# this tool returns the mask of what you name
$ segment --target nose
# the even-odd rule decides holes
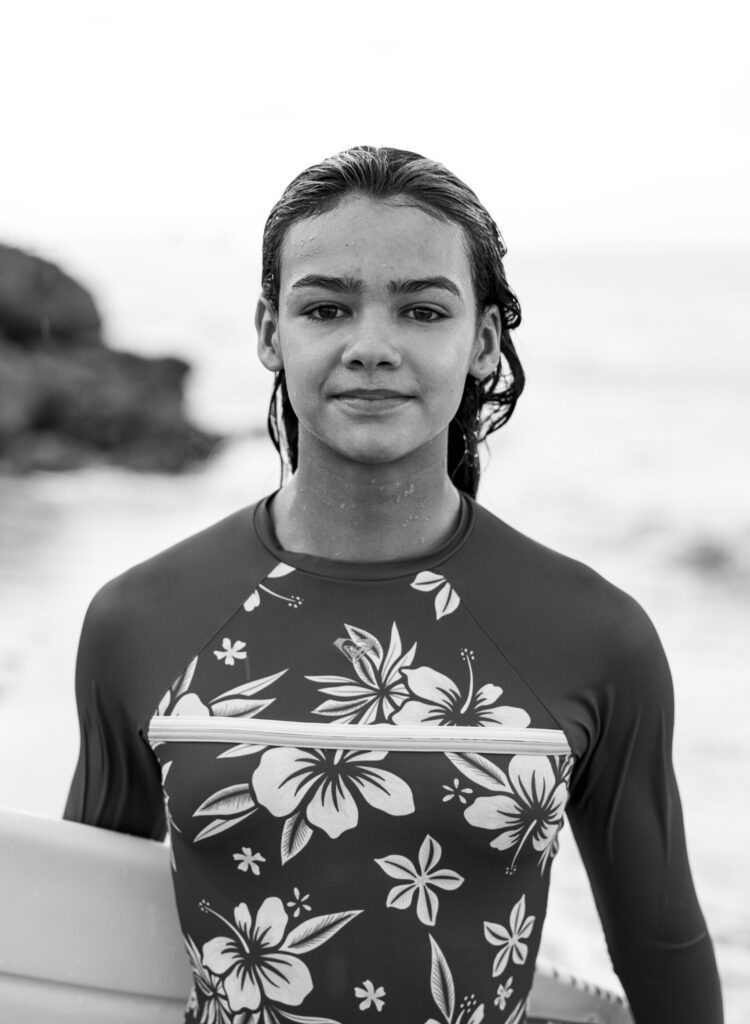
[[[370,370],[380,367],[399,367],[402,361],[400,352],[396,343],[393,326],[385,316],[376,314],[361,317],[358,321],[354,321],[342,357],[342,361],[346,367]]]

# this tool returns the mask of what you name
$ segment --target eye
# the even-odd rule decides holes
[[[445,318],[445,314],[429,307],[414,307],[406,311],[409,314],[413,314],[412,318],[421,323],[433,323]]]
[[[340,307],[330,304],[320,304],[306,311],[304,315],[307,318],[314,321],[331,321],[338,318],[337,314],[343,312]]]

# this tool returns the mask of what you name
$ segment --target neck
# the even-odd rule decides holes
[[[375,562],[419,557],[442,545],[455,529],[459,517],[460,495],[447,476],[444,443],[421,451],[417,457],[383,465],[348,462],[344,465],[305,458],[301,449],[299,467],[293,478],[276,495],[270,509],[278,541],[283,549],[336,560]]]

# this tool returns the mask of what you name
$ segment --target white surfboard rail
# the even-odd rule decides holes
[[[164,844],[93,827],[0,809],[0,1021],[18,1020],[50,1024],[180,1024],[192,983],[175,908],[168,849]],[[622,999],[550,966],[538,964],[528,1017],[552,1024],[633,1024],[631,1015]]]

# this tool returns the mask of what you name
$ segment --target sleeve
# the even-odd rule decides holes
[[[660,1024],[678,1019],[682,1024],[721,1024],[723,1017],[721,994],[712,944],[696,897],[688,861],[681,806],[672,764],[673,692],[671,676],[662,646],[650,619],[630,597],[606,625],[606,648],[602,656],[603,698],[597,700],[597,734],[574,776],[567,813],[591,884],[614,969],[621,980],[637,1024]]]
[[[166,832],[159,765],[138,724],[137,693],[128,694],[127,643],[123,637],[122,614],[117,597],[107,586],[98,593],[89,606],[80,636],[76,668],[76,696],[80,729],[80,752],[63,815],[65,819],[154,839],[163,839]]]

